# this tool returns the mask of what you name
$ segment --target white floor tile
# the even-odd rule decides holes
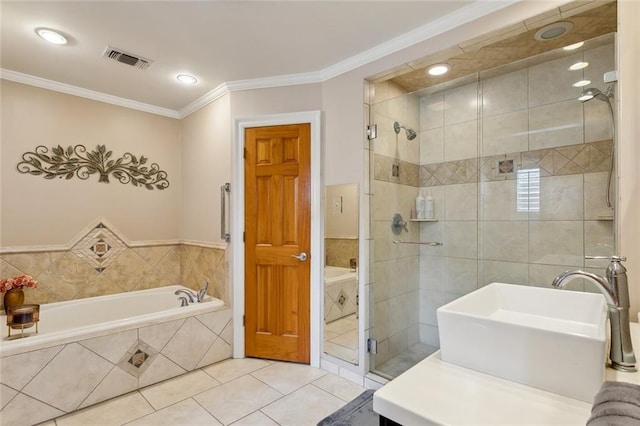
[[[229,359],[210,366],[203,369],[206,373],[213,377],[217,380],[222,383],[228,382],[251,372],[271,365],[268,361],[252,358],[244,358],[242,359]]]
[[[313,382],[314,385],[347,402],[351,401],[365,391],[365,388],[354,383],[344,378],[329,374]]]
[[[321,420],[344,405],[344,401],[312,385],[307,385],[260,410],[282,426],[292,426],[315,425]]]
[[[219,382],[201,370],[196,371],[179,376],[174,379],[149,386],[140,390],[142,394],[156,410],[158,410],[220,385]]]
[[[267,367],[251,373],[252,377],[253,376],[284,394],[288,394],[321,377],[327,374],[326,371],[300,364],[288,363],[276,363]]]
[[[283,395],[250,375],[246,375],[230,382],[221,385],[203,393],[197,395],[193,398],[204,407],[220,421],[226,425],[238,420],[280,398]]]
[[[277,426],[279,425],[259,410],[243,418],[232,424],[232,426]]]
[[[143,417],[127,425],[140,426],[146,425],[151,426],[161,426],[165,425],[169,426],[184,425],[194,426],[199,425],[205,425],[209,426],[222,425],[216,419],[193,399],[190,398],[183,401],[165,408],[152,414]]]
[[[129,394],[98,404],[56,419],[57,426],[71,426],[101,425],[99,426],[120,425],[135,420],[146,415],[154,412],[152,407],[137,391]]]

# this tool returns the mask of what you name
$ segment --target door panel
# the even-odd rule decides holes
[[[247,356],[309,363],[310,339],[309,319],[310,312],[310,258],[301,261],[293,257],[303,252],[308,254],[310,249],[310,124],[245,129],[245,344]]]

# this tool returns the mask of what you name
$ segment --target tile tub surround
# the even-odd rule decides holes
[[[352,272],[349,268],[345,268],[332,266],[325,266],[324,296],[324,321],[328,323],[352,314],[356,314],[358,303],[358,281],[357,272]]]
[[[96,337],[79,337],[71,341],[63,340],[59,345],[51,341],[50,346],[1,358],[1,383],[2,397],[1,425],[28,425],[42,422],[135,390],[229,358],[232,350],[232,335],[231,308],[223,307],[221,309],[162,322],[155,320],[149,324],[139,323],[106,335],[102,331]]]
[[[0,254],[0,277],[14,276],[25,273],[31,275],[39,281],[39,288],[26,292],[26,300],[30,303],[43,304],[179,284],[197,290],[203,286],[207,277],[211,280],[208,294],[230,303],[226,249],[187,244],[150,245],[142,247],[131,247],[124,243],[125,239],[112,228],[102,229],[95,227],[69,250],[53,251],[29,251]],[[95,261],[106,259],[99,264]]]
[[[348,239],[350,238],[325,238],[325,249],[326,265],[346,268],[350,268],[350,259],[358,259],[359,254],[358,252],[359,248],[358,239],[356,238]]]

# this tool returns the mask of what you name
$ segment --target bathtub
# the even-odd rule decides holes
[[[325,322],[330,322],[355,313],[357,312],[358,300],[357,296],[358,292],[358,281],[357,272],[353,271],[348,268],[332,266],[325,266],[324,273],[324,302]]]
[[[7,340],[6,316],[0,318],[4,330],[0,344],[0,382],[2,386],[0,425],[36,424],[231,357],[232,349],[232,332],[231,309],[220,300],[209,297],[203,302],[183,307],[174,292],[182,287],[178,285],[159,288],[41,305],[39,332],[33,335],[34,327],[24,331],[33,334],[21,339]],[[12,336],[20,332],[14,329]]]

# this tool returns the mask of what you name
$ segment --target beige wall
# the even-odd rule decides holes
[[[177,120],[8,81],[1,79],[2,101],[1,120],[2,124],[1,195],[2,214],[0,236],[1,247],[50,246],[66,246],[96,218],[104,217],[133,242],[168,240],[177,240],[179,236],[179,218],[181,183],[180,162],[180,124]],[[112,177],[109,184],[99,183],[97,174],[83,181],[77,178],[47,180],[41,177],[18,173],[16,166],[24,152],[33,151],[39,145],[50,147],[59,145],[64,147],[81,144],[92,150],[99,144],[105,145],[117,159],[127,152],[138,156],[143,155],[167,172],[170,185],[166,190],[149,190],[129,184],[122,184]]]
[[[629,0],[618,1],[618,15],[619,27],[618,42],[619,50],[618,55],[619,85],[617,93],[619,94],[619,152],[618,156],[619,176],[619,207],[618,212],[619,253],[628,257],[627,264],[631,302],[631,321],[638,321],[637,313],[640,308],[640,146],[640,123],[638,119],[640,115],[640,59],[640,26],[640,2]]]
[[[181,124],[182,140],[182,177],[183,181],[180,232],[181,238],[185,240],[213,243],[224,243],[220,238],[220,206],[219,187],[231,179],[231,148],[230,95],[226,95],[182,120]]]
[[[359,197],[357,184],[344,184],[342,185],[331,185],[326,187],[325,192],[326,199],[325,208],[325,238],[358,238],[358,217]]]

